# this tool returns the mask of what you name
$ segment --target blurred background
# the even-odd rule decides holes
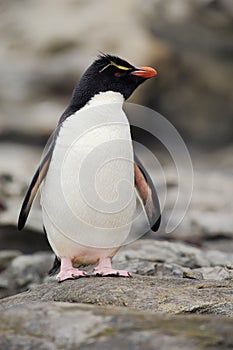
[[[183,138],[190,152],[194,168],[194,191],[191,205],[181,225],[169,235],[164,234],[163,228],[172,207],[177,187],[177,178],[172,160],[164,156],[163,150],[155,145],[154,150],[165,170],[168,189],[168,196],[160,232],[151,236],[158,239],[179,240],[203,247],[232,252],[233,222],[232,208],[233,188],[232,184],[233,164],[233,90],[232,86],[233,60],[233,0],[128,0],[123,1],[71,0],[30,1],[2,0],[0,4],[0,191],[0,248],[5,250],[16,249],[25,253],[50,249],[43,234],[39,201],[35,203],[25,230],[19,233],[16,228],[17,217],[23,197],[41,156],[43,147],[69,100],[73,88],[79,78],[100,51],[121,56],[136,65],[150,65],[158,70],[158,77],[141,86],[129,101],[139,103],[159,112],[172,122]],[[145,142],[152,143],[148,135],[141,135]],[[188,177],[184,186],[190,186]]]

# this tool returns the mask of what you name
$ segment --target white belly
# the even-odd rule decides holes
[[[82,263],[93,263],[104,256],[112,256],[125,241],[130,231],[136,204],[134,187],[133,152],[128,121],[122,109],[122,102],[118,103],[107,103],[81,110],[64,122],[59,133],[50,166],[41,190],[41,200],[44,223],[50,243],[57,256],[65,256],[76,259]]]

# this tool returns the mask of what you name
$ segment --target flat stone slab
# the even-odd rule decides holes
[[[46,302],[51,301],[77,303],[92,304],[104,306],[124,306],[134,310],[152,311],[157,312],[173,314],[195,313],[202,314],[212,314],[233,317],[233,304],[232,281],[208,281],[204,280],[200,281],[192,279],[157,278],[153,276],[141,276],[135,275],[131,278],[99,277],[82,278],[75,280],[70,280],[59,283],[54,280],[44,283],[26,292],[7,298],[1,300],[0,305],[0,310],[22,304],[27,304],[33,302]]]
[[[177,350],[184,349],[195,350],[208,349],[212,350],[231,349],[233,344],[232,320],[228,318],[220,318],[199,315],[185,316],[162,315],[157,313],[132,311],[127,308],[91,306],[61,302],[30,302],[31,299],[29,295],[29,301],[24,304],[12,306],[1,312],[0,317],[0,349],[16,350],[27,350],[31,349],[46,350],[64,349],[68,350],[79,349],[108,349],[117,350],[122,349]],[[66,283],[69,292],[77,283],[70,282]],[[58,288],[66,289],[64,284]],[[26,295],[23,295],[22,297],[26,302]]]

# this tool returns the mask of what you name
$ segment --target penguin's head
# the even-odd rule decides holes
[[[158,75],[155,69],[148,67],[136,67],[124,60],[116,56],[101,54],[92,64],[86,71],[83,75],[80,81],[75,90],[78,92],[82,91],[82,96],[86,95],[90,98],[97,94],[101,92],[112,91],[121,93],[126,100],[129,97],[137,87],[147,79]]]

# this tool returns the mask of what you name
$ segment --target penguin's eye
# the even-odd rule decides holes
[[[117,77],[120,77],[121,75],[121,73],[120,72],[116,72],[114,75]]]

